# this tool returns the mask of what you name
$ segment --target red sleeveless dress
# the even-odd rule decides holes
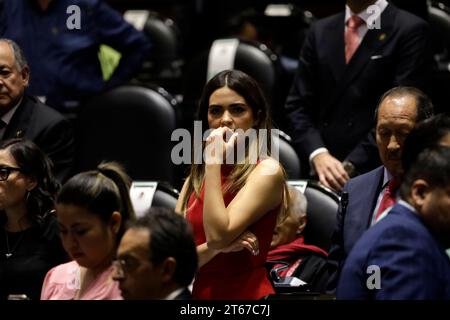
[[[218,254],[211,260],[200,268],[196,276],[193,286],[193,298],[203,300],[256,300],[275,292],[268,278],[265,264],[276,222],[279,206],[268,212],[259,220],[247,229],[255,234],[259,242],[259,253],[256,257],[246,249],[236,252]],[[204,185],[201,190],[200,200],[192,193],[188,201],[188,209],[186,217],[191,224],[193,229],[195,240],[197,246],[206,242],[206,238],[203,226],[203,211]],[[236,194],[228,194],[224,196],[225,206],[228,206]],[[229,169],[223,166],[221,178],[223,187]]]

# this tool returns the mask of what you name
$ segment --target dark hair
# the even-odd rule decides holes
[[[19,139],[11,139],[0,142],[0,150],[8,150],[21,170],[22,173],[35,179],[37,183],[36,187],[29,191],[26,201],[28,218],[33,222],[39,222],[49,213],[54,209],[54,198],[60,186],[52,172],[52,162],[44,152],[32,141]]]
[[[152,207],[145,215],[141,217],[135,222],[130,224],[130,228],[141,228],[149,230],[150,234],[149,246],[150,260],[153,264],[157,265],[169,257],[173,257],[176,261],[176,268],[173,281],[182,286],[188,286],[192,281],[196,272],[198,264],[198,258],[191,228],[187,221],[181,216],[171,209],[159,207]]]
[[[63,186],[58,194],[56,202],[59,204],[69,204],[85,208],[99,217],[103,222],[108,223],[114,211],[120,212],[122,217],[122,222],[117,237],[118,242],[125,232],[125,224],[129,221],[134,219],[134,212],[129,195],[129,190],[131,185],[131,181],[120,164],[113,162],[106,162],[100,164],[97,169],[80,173],[69,179]]]
[[[388,97],[392,97],[411,96],[415,98],[417,111],[416,118],[416,123],[417,123],[432,116],[434,112],[434,108],[431,99],[427,95],[417,88],[413,87],[399,86],[391,89],[384,93],[380,99],[375,112],[375,124],[378,119],[378,112],[380,107],[384,100]]]
[[[419,154],[414,162],[410,165],[409,169],[405,174],[402,185],[400,189],[400,194],[402,198],[407,199],[410,194],[412,183],[419,179],[423,179],[432,187],[437,187],[446,188],[450,186],[450,147],[442,146],[437,146],[426,149]]]
[[[438,145],[440,141],[445,135],[450,134],[450,114],[446,113],[447,114],[439,114],[423,121],[420,123],[413,129],[405,140],[403,149],[402,162],[402,166],[406,172],[408,169],[415,160],[420,152],[427,148],[433,147]]]
[[[228,87],[243,97],[252,110],[254,118],[259,120],[261,124],[266,124],[268,130],[271,128],[271,123],[268,110],[268,105],[265,97],[258,83],[251,77],[242,71],[236,70],[225,70],[214,76],[204,87],[199,103],[199,107],[197,113],[197,118],[201,120],[203,128],[208,128],[208,123],[207,118],[210,96],[217,90],[223,87]]]

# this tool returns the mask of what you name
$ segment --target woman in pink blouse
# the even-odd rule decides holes
[[[124,232],[124,226],[128,220],[134,218],[134,214],[129,196],[130,179],[119,165],[112,163],[105,163],[98,166],[97,170],[80,173],[69,180],[62,188],[57,198],[56,209],[62,243],[65,249],[74,261],[59,265],[48,272],[45,278],[41,295],[41,300],[69,300],[73,299],[86,300],[113,300],[122,299],[118,283],[113,280],[114,269],[112,265],[117,246]]]

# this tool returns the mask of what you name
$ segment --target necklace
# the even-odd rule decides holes
[[[15,243],[13,247],[10,249],[8,233],[5,228],[4,230],[5,232],[6,244],[7,248],[7,252],[5,254],[6,258],[9,259],[17,248],[23,238],[24,234],[24,232],[21,232],[21,234],[18,239]]]

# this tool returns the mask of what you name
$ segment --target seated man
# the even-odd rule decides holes
[[[125,300],[154,300],[158,299],[173,300],[182,300],[191,299],[191,294],[187,287],[192,281],[197,269],[198,261],[195,244],[190,226],[184,218],[173,211],[165,208],[151,208],[148,213],[134,222],[125,233],[118,248],[117,255],[115,280],[119,282],[122,295]]]
[[[343,195],[348,194],[348,200],[346,204],[342,203],[337,215],[337,222],[333,236],[331,248],[329,252],[328,263],[330,275],[330,282],[327,288],[329,293],[334,293],[342,267],[349,253],[357,241],[366,230],[386,216],[396,200],[403,172],[401,159],[404,141],[417,124],[433,115],[433,106],[431,100],[421,91],[412,87],[395,87],[385,93],[381,98],[375,114],[376,124],[376,142],[381,160],[383,165],[367,173],[352,179],[345,185]]]
[[[24,138],[32,141],[36,144],[47,154],[54,164],[54,172],[59,181],[63,181],[69,177],[72,169],[75,150],[73,132],[69,121],[56,111],[41,103],[36,99],[26,94],[25,90],[29,84],[30,70],[25,57],[21,49],[14,41],[7,39],[0,39],[0,141],[12,138]]]
[[[327,253],[322,249],[313,245],[308,245],[304,243],[304,239],[302,234],[307,222],[307,201],[304,195],[298,190],[289,186],[290,202],[290,209],[287,218],[275,228],[271,244],[271,249],[268,254],[267,262],[271,269],[271,275],[275,277],[295,277],[300,279],[308,284],[308,289],[315,291],[322,291],[327,280],[327,274],[325,271]]]
[[[450,244],[450,147],[438,146],[420,153],[405,175],[400,191],[401,199],[384,219],[368,230],[359,240],[351,251],[343,268],[337,289],[337,299],[450,299],[450,261],[445,251]]]

